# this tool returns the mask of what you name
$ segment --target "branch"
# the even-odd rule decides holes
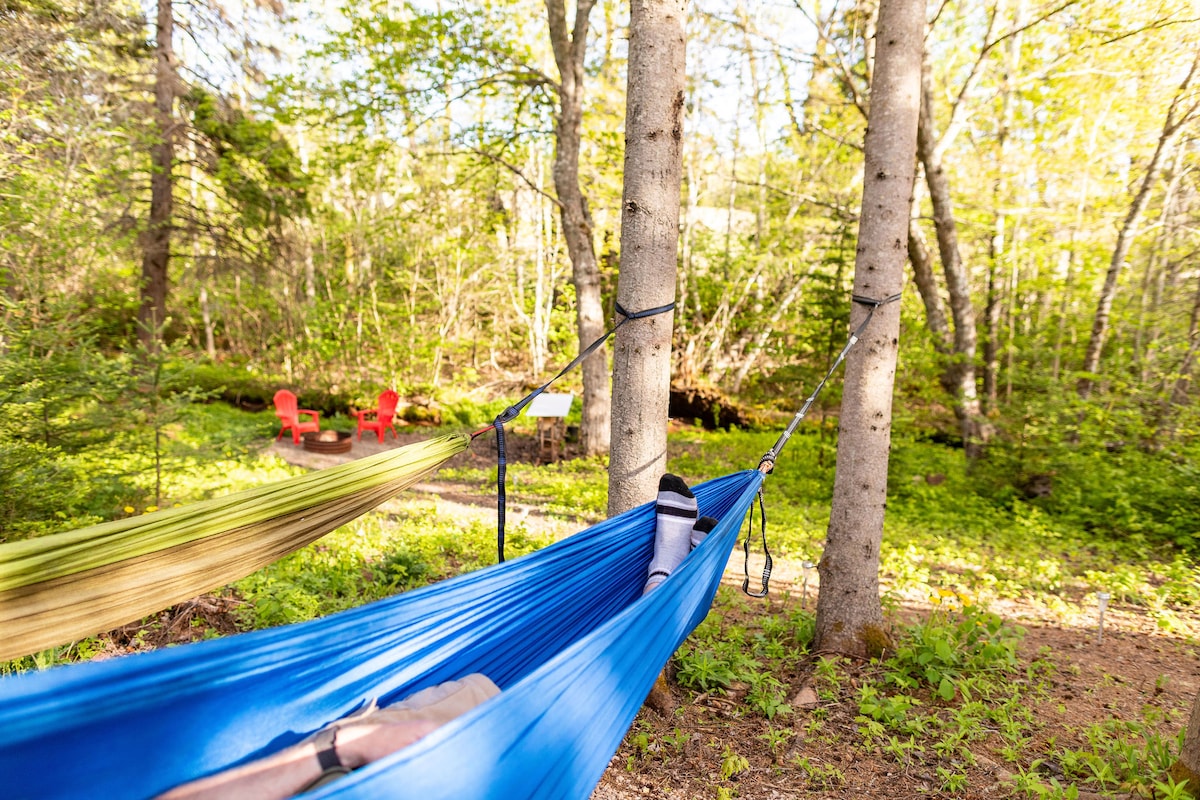
[[[867,116],[866,105],[855,83],[852,70],[848,68],[844,62],[843,55],[832,40],[828,36],[823,25],[803,8],[798,0],[793,0],[797,9],[813,26],[820,42],[825,45],[836,54],[836,64],[824,63],[828,68],[835,69],[849,94],[852,103],[865,120]],[[824,59],[813,58],[814,67]]]
[[[738,179],[733,179],[734,184],[763,189],[772,194],[805,202],[832,211],[841,219],[848,222],[855,222],[859,217],[853,210],[829,201],[821,200],[812,195],[790,191],[770,184]]]
[[[1079,0],[1065,0],[1061,4],[1047,11],[1027,23],[1008,31],[992,40],[988,40],[997,18],[997,9],[993,8],[984,37],[984,43],[978,55],[951,106],[950,118],[944,131],[934,148],[935,157],[940,161],[965,122],[961,110],[965,98],[978,82],[982,73],[981,66],[990,51],[1003,42],[1047,20],[1070,7],[1078,4]]]
[[[548,193],[527,177],[521,169],[507,161],[498,155],[479,148],[464,146],[460,151],[444,151],[443,155],[453,155],[465,153],[472,153],[483,158],[488,161],[503,167],[511,172],[536,193],[551,201],[561,210],[563,205],[556,197]]]

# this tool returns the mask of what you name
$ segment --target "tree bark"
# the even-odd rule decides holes
[[[976,385],[976,366],[977,338],[975,313],[966,268],[961,259],[949,182],[942,162],[934,120],[932,78],[927,62],[922,69],[921,105],[918,128],[918,151],[923,167],[933,209],[934,225],[948,293],[951,315],[954,321],[954,353],[947,363],[942,382],[950,390],[967,457],[973,460],[982,455],[982,448],[991,432],[984,419]]]
[[[999,372],[1003,299],[1002,295],[1004,262],[1011,257],[1009,240],[1007,207],[1010,195],[1008,173],[1010,134],[1014,113],[1014,81],[1020,67],[1021,39],[1020,33],[1015,33],[1007,39],[1004,52],[1004,73],[1001,85],[1001,110],[997,146],[997,175],[993,188],[993,234],[990,241],[986,299],[984,310],[984,330],[982,382],[985,411],[992,412],[998,410],[999,394]],[[1018,1],[1014,10],[1013,26],[1020,31],[1024,17],[1024,3]]]
[[[818,567],[820,579],[816,621],[816,650],[862,656],[877,654],[887,643],[879,597],[879,557],[886,499],[893,388],[898,349],[900,310],[898,302],[880,306],[859,344],[848,356],[841,413],[835,481],[827,543]],[[855,269],[854,294],[880,300],[901,292],[914,175],[921,78],[925,4],[919,0],[881,0],[865,147],[864,187]],[[852,310],[851,328],[856,329],[868,311],[857,303]]]
[[[1149,201],[1151,192],[1162,164],[1186,122],[1195,114],[1200,103],[1194,103],[1186,109],[1181,108],[1182,101],[1187,97],[1189,87],[1200,65],[1199,51],[1169,106],[1163,128],[1136,195],[1120,231],[1098,300],[1091,333],[1082,366],[1083,375],[1077,386],[1078,395],[1085,400],[1093,389],[1108,328],[1112,305],[1116,292],[1118,278],[1123,269],[1134,239],[1138,233],[1142,215]]]
[[[1187,780],[1189,794],[1194,797],[1200,797],[1200,695],[1198,695],[1194,703],[1184,740],[1178,761],[1170,768],[1170,776],[1178,783]]]
[[[632,311],[668,304],[675,298],[681,185],[685,64],[685,0],[631,0],[620,267],[617,296],[621,306]],[[673,316],[666,313],[627,322],[616,333],[614,348],[612,424],[608,511],[611,516],[653,499],[659,478],[665,469]]]
[[[578,167],[581,135],[584,66],[587,44],[588,19],[595,0],[577,0],[572,30],[568,31],[564,0],[545,0],[552,46],[560,76],[559,93],[560,111],[556,125],[556,147],[553,176],[560,209],[563,231],[573,268],[573,282],[576,292],[578,337],[582,349],[604,334],[599,270],[593,242],[593,229],[586,198],[580,187]],[[609,449],[611,403],[606,347],[602,346],[581,364],[583,389],[580,434],[582,451],[587,455],[605,454]]]
[[[909,260],[913,269],[914,282],[922,299],[925,310],[926,326],[930,333],[935,351],[942,357],[949,357],[952,352],[952,337],[933,269],[932,255],[918,223],[918,196],[919,188],[914,181],[913,198],[907,245]],[[943,370],[943,388],[950,392],[944,381],[946,374]]]
[[[158,0],[157,9],[156,58],[154,115],[157,139],[151,150],[151,200],[148,226],[144,234],[140,308],[138,316],[139,338],[148,350],[156,349],[161,328],[166,318],[166,305],[171,238],[171,221],[173,206],[173,175],[175,125],[173,106],[175,91],[175,60],[173,50],[173,13],[172,0]]]

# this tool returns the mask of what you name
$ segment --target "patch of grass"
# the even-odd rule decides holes
[[[489,565],[495,561],[495,530],[493,522],[456,520],[438,513],[436,504],[411,503],[398,519],[381,513],[369,514],[234,584],[234,588],[247,602],[240,623],[249,630],[317,618]],[[544,546],[550,542],[531,535],[523,525],[509,527],[505,553],[513,558]]]
[[[536,506],[542,514],[552,517],[596,521],[603,519],[607,509],[608,477],[606,459],[575,459],[537,466],[524,463],[509,464],[506,469],[506,492],[510,502]],[[439,480],[485,487],[485,491],[494,493],[497,479],[497,468],[448,468],[438,471]]]

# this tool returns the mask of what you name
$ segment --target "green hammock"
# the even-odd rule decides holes
[[[0,546],[0,661],[5,661],[112,629],[241,578],[306,545],[377,506],[425,476],[469,445],[469,435],[457,434],[432,439],[271,484],[186,506]]]

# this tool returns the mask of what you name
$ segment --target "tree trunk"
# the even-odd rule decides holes
[[[580,152],[584,67],[587,44],[588,18],[595,0],[577,0],[572,31],[568,32],[564,0],[545,0],[554,55],[560,75],[559,95],[560,111],[556,127],[556,148],[553,176],[560,209],[563,231],[572,265],[577,307],[577,323],[580,348],[584,348],[604,333],[599,271],[593,243],[592,226],[586,198],[580,187],[578,165]],[[580,433],[583,452],[587,455],[607,453],[609,447],[611,403],[606,348],[602,346],[581,364],[583,389]]]
[[[173,109],[175,82],[175,62],[173,50],[173,13],[172,0],[158,0],[157,11],[155,94],[155,123],[157,140],[151,149],[151,198],[149,222],[144,235],[141,289],[141,302],[138,315],[140,340],[148,350],[156,349],[161,328],[166,318],[173,196],[173,175],[175,124]]]
[[[930,195],[938,244],[947,286],[951,315],[954,321],[954,355],[948,360],[942,382],[944,386],[951,387],[952,402],[959,424],[967,457],[973,460],[981,455],[983,446],[991,432],[984,419],[976,386],[976,369],[975,364],[977,345],[976,321],[967,272],[961,258],[948,178],[943,166],[934,121],[932,78],[927,62],[922,71],[921,106],[919,117],[918,149]]]
[[[217,358],[215,343],[215,329],[207,289],[202,285],[199,295],[199,300],[202,316],[205,346],[205,351],[210,361],[215,362]]]
[[[1020,66],[1021,36],[1015,32],[1006,42],[1004,54],[1004,74],[1001,86],[1001,111],[997,145],[997,175],[993,188],[993,232],[989,247],[990,253],[984,314],[984,332],[982,381],[985,410],[991,412],[998,410],[1001,332],[1003,269],[1005,260],[1011,257],[1008,240],[1015,237],[1015,232],[1010,235],[1007,207],[1010,197],[1008,170],[1010,135],[1014,114],[1014,95],[1013,82]],[[1024,3],[1017,2],[1013,17],[1013,27],[1019,30],[1024,18]]]
[[[898,302],[879,307],[859,346],[847,356],[835,479],[827,543],[818,567],[820,582],[816,622],[816,649],[854,655],[877,655],[887,641],[879,598],[878,568],[886,499],[893,388],[898,349],[900,310]],[[901,292],[915,163],[924,25],[924,3],[919,0],[881,0],[865,149],[864,186],[855,270],[854,294],[880,300]],[[851,329],[857,328],[868,311],[857,303],[852,310]]]
[[[699,205],[699,189],[700,179],[697,173],[696,162],[701,159],[696,152],[698,148],[693,146],[685,159],[683,170],[686,181],[685,201],[681,213],[681,232],[679,285],[676,315],[676,333],[682,349],[676,355],[676,380],[684,386],[694,386],[697,370],[695,360],[696,340],[689,331],[702,323],[698,302],[694,303],[695,308],[688,308],[693,296],[691,288],[695,281],[692,254],[692,241],[694,237],[696,210]],[[698,118],[700,102],[697,97],[690,112]]]
[[[932,255],[918,223],[918,202],[919,188],[914,181],[913,199],[909,227],[907,246],[909,260],[913,269],[914,282],[922,299],[925,310],[926,326],[930,333],[935,351],[942,357],[949,357],[952,352],[952,337],[933,270]],[[950,392],[943,379],[943,388]],[[942,378],[947,374],[943,371]]]
[[[1194,703],[1184,740],[1178,760],[1170,769],[1170,776],[1178,783],[1188,781],[1187,790],[1192,797],[1200,797],[1200,694]]]
[[[1196,112],[1199,104],[1194,103],[1186,109],[1181,109],[1181,103],[1188,94],[1189,86],[1200,64],[1200,51],[1196,57],[1170,104],[1162,131],[1137,193],[1122,226],[1098,300],[1090,336],[1082,367],[1084,375],[1078,383],[1077,390],[1080,397],[1086,399],[1091,393],[1099,367],[1102,349],[1108,331],[1110,315],[1119,277],[1134,239],[1138,233],[1142,215],[1147,205],[1160,167],[1185,124]]]
[[[1178,368],[1175,372],[1176,376],[1170,399],[1172,403],[1182,406],[1186,404],[1189,384],[1191,383],[1191,374],[1194,367],[1197,349],[1200,345],[1200,283],[1198,283],[1191,312],[1187,337],[1188,345],[1184,355]]]
[[[631,0],[620,267],[617,294],[621,306],[632,311],[668,304],[675,298],[681,186],[685,63],[685,0]],[[615,335],[613,385],[619,387],[613,398],[608,512],[611,516],[653,499],[665,465],[673,319],[670,314],[661,314],[625,323]]]

